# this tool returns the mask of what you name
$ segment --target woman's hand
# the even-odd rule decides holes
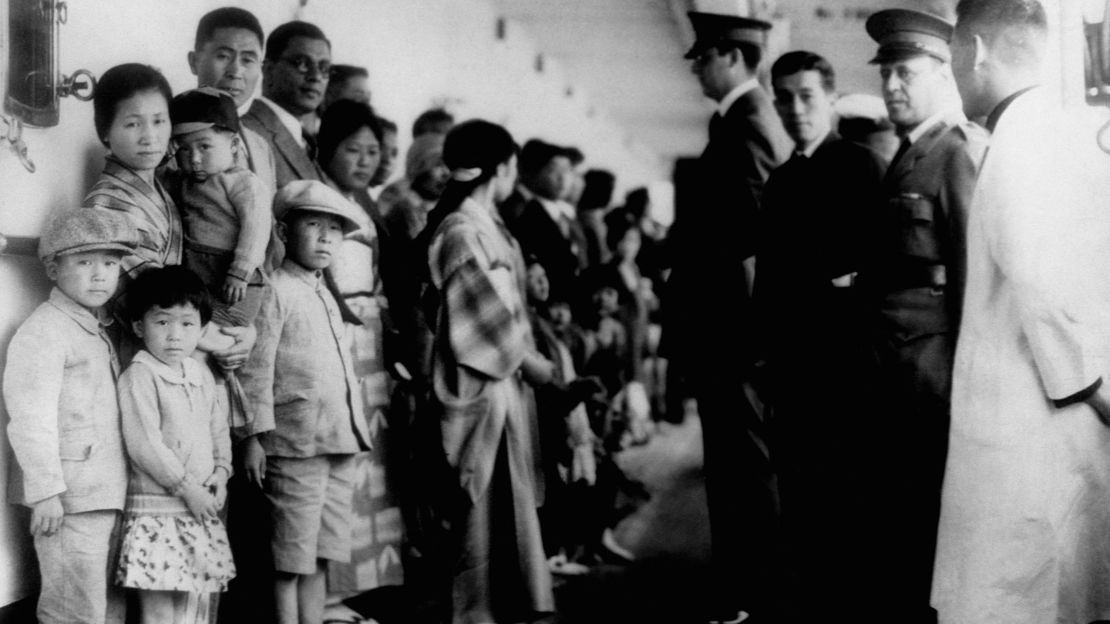
[[[235,341],[232,345],[223,349],[210,352],[221,367],[226,370],[234,370],[240,367],[246,362],[257,339],[257,331],[254,326],[236,327],[219,327],[221,333],[231,337]]]

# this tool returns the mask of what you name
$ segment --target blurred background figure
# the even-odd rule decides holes
[[[338,64],[332,66],[329,83],[325,94],[322,106],[319,112],[322,113],[335,102],[341,100],[350,100],[369,105],[371,100],[371,92],[369,86],[369,74],[367,68],[351,65]]]
[[[585,236],[587,265],[593,268],[609,260],[610,250],[606,242],[606,232],[605,217],[610,208],[615,185],[615,176],[611,171],[600,169],[590,169],[583,176],[583,187],[577,203],[577,218]]]
[[[889,120],[883,100],[877,96],[860,93],[854,93],[840,96],[833,105],[833,109],[839,120],[837,130],[842,138],[868,147],[874,151],[888,164],[898,150],[899,142],[893,123]]]
[[[436,107],[425,111],[418,116],[414,121],[412,129],[412,133],[414,140],[427,134],[437,134],[444,135],[455,125],[455,118],[450,112],[441,107]]]

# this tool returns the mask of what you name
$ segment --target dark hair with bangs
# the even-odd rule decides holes
[[[322,115],[317,140],[318,149],[317,158],[320,165],[327,169],[340,143],[363,128],[368,128],[380,144],[383,139],[383,131],[371,107],[363,103],[350,100],[338,100],[326,109]]]
[[[94,124],[99,139],[106,145],[108,132],[115,118],[119,104],[138,93],[149,91],[159,92],[165,98],[167,107],[167,120],[169,106],[173,98],[172,90],[167,80],[158,70],[151,66],[137,63],[128,63],[115,66],[107,70],[97,81],[93,97],[94,115]]]
[[[203,324],[208,324],[212,315],[211,299],[207,289],[200,277],[184,266],[175,265],[150,269],[140,274],[127,288],[126,292],[128,317],[134,322],[141,321],[147,312],[155,307],[170,308],[179,305],[185,306],[190,305],[198,310]]]

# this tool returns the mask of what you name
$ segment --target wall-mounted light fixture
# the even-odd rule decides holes
[[[60,26],[68,20],[68,10],[65,1],[49,0],[9,0],[9,49],[19,53],[9,55],[8,88],[4,106],[8,114],[0,117],[7,127],[4,137],[28,170],[34,172],[34,167],[27,155],[26,145],[22,141],[22,126],[42,128],[55,126],[60,122],[59,101],[61,97],[72,96],[82,101],[91,101],[95,84],[95,76],[87,70],[80,69],[68,77],[60,73],[58,59]]]

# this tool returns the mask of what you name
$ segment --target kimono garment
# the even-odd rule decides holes
[[[968,233],[968,278],[953,379],[952,414],[932,595],[941,624],[1070,624],[1110,618],[1110,432],[1081,398],[1110,371],[1110,213],[1107,209],[1110,158],[1096,149],[1094,125],[1080,129],[1076,118],[1059,114],[1039,89],[1018,96],[1001,115],[974,194]]]
[[[453,585],[454,623],[524,621],[554,608],[551,578],[547,572],[537,512],[542,496],[532,395],[517,372],[526,353],[534,347],[523,296],[525,268],[518,246],[490,210],[468,199],[439,226],[428,254],[432,281],[440,295],[433,372],[434,392],[443,409],[441,425],[443,443],[448,463],[455,469],[465,498],[456,529],[461,544]]]
[[[135,253],[124,258],[122,263],[125,273],[132,277],[149,268],[180,264],[182,259],[183,234],[181,217],[173,200],[156,179],[153,187],[114,157],[108,156],[102,173],[83,201],[83,206],[92,206],[125,212],[140,233],[140,244]]]
[[[389,585],[400,585],[404,579],[401,561],[403,530],[402,516],[387,470],[386,454],[390,452],[388,422],[385,414],[389,401],[389,380],[382,354],[381,285],[379,275],[378,232],[365,210],[352,208],[351,213],[360,217],[359,229],[348,234],[340,246],[332,269],[338,289],[351,310],[361,321],[361,325],[347,324],[347,340],[361,401],[371,438],[371,450],[358,453],[355,458],[357,474],[353,504],[351,561],[347,563],[328,561],[328,587],[331,592],[355,593]]]

